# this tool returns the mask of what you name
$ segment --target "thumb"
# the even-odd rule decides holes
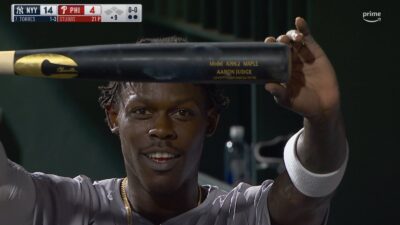
[[[323,52],[322,50],[318,44],[311,35],[309,27],[307,23],[303,18],[299,17],[297,17],[295,21],[295,23],[296,29],[302,33],[304,38],[302,39],[304,40],[303,45],[299,46],[295,49],[299,55],[302,60],[307,63],[311,63],[314,62],[315,58],[317,58],[325,54]]]
[[[305,42],[312,41],[313,41],[309,27],[307,23],[304,18],[300,17],[296,17],[295,22],[296,29],[301,32],[304,36],[304,38]]]

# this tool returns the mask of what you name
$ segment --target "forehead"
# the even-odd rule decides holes
[[[201,86],[191,84],[181,83],[125,83],[121,91],[121,95],[123,102],[127,103],[126,102],[133,99],[137,99],[154,102],[175,102],[187,100],[192,100],[198,103],[204,103],[205,99],[205,92]]]

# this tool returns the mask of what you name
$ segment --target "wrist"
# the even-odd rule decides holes
[[[342,119],[342,115],[339,102],[335,106],[331,107],[328,109],[324,109],[320,111],[320,112],[313,115],[307,116],[304,117],[304,122],[314,126],[315,127],[324,128],[328,128],[336,123]]]
[[[321,117],[315,120],[304,119],[304,132],[299,137],[297,144],[297,154],[299,159],[306,168],[317,173],[326,173],[338,169],[345,159],[346,151],[346,145],[347,143],[344,125],[340,111],[338,111],[322,119]]]

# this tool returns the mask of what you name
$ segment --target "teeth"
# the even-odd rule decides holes
[[[157,152],[153,153],[146,154],[149,158],[153,159],[166,158],[175,158],[175,155],[170,153],[162,152]]]

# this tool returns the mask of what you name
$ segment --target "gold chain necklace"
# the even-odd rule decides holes
[[[128,225],[132,225],[132,211],[127,195],[126,190],[127,184],[128,186],[128,181],[126,177],[125,177],[122,182],[121,187],[121,193],[125,208],[127,215],[127,221]]]
[[[127,215],[127,221],[128,225],[132,225],[132,209],[127,196],[126,189],[128,185],[128,180],[126,176],[121,183],[120,189],[121,195]],[[202,200],[202,193],[201,188],[202,187],[198,186],[198,193],[199,197],[197,205],[198,206],[201,204]]]

